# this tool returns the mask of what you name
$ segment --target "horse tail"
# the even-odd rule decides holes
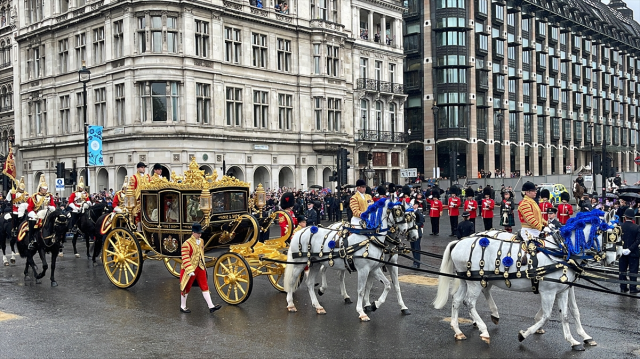
[[[438,276],[438,288],[437,295],[432,304],[433,304],[435,309],[442,309],[446,304],[448,300],[449,296],[449,288],[451,284],[452,278],[447,276]],[[440,272],[446,274],[454,274],[453,262],[451,258],[451,251],[455,244],[456,244],[460,241],[451,241],[444,250],[442,262],[440,268]]]
[[[283,283],[284,287],[284,291],[288,293],[296,291],[300,282],[294,279],[294,274],[295,265],[291,264],[285,266],[284,278]],[[287,262],[293,262],[293,258],[291,248],[287,255]]]

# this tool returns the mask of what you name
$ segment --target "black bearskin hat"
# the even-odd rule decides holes
[[[450,194],[458,196],[460,195],[460,188],[456,186],[452,186],[449,191]]]
[[[562,192],[560,196],[561,200],[569,202],[568,201],[570,200],[570,196],[569,193],[566,192]]]
[[[303,221],[306,222],[307,220],[307,218],[305,216],[301,215],[296,217],[298,224],[301,224],[299,223]]]
[[[365,194],[372,195],[372,189],[368,186],[366,186]]]
[[[289,192],[283,194],[280,200],[280,206],[283,210],[284,209],[290,208],[294,206],[295,199],[293,193]]]
[[[488,186],[486,186],[483,190],[483,195],[486,196],[491,196],[491,188]]]
[[[407,185],[406,185],[402,187],[402,193],[406,195],[411,195],[411,188]]]
[[[550,199],[550,193],[548,189],[542,189],[540,192],[540,198]]]
[[[475,197],[475,193],[473,189],[470,187],[465,190],[465,196],[468,197]]]
[[[439,198],[440,194],[440,190],[437,188],[435,188],[431,190],[431,195],[435,198]]]
[[[378,186],[376,190],[378,194],[382,196],[382,195],[386,195],[386,188],[384,186],[380,185],[381,186]]]
[[[389,193],[392,193],[396,191],[396,189],[395,184],[391,183],[388,184],[388,189]]]
[[[522,187],[522,192],[532,191],[536,190],[535,184],[529,181],[528,181],[524,183]]]

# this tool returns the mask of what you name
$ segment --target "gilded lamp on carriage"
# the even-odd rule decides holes
[[[266,194],[262,184],[259,184],[255,192],[255,196],[256,202],[255,200],[255,205],[259,213],[261,213],[263,208],[266,204]]]
[[[199,209],[203,212],[204,218],[204,225],[207,226],[209,225],[211,208],[212,208],[212,198],[207,188],[203,188],[201,194],[199,204]]]
[[[125,192],[124,205],[130,214],[132,214],[134,209],[137,204],[133,186],[133,176],[129,179],[129,183]]]

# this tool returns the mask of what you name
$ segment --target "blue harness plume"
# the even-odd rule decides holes
[[[571,255],[577,255],[589,249],[594,248],[598,251],[600,251],[600,246],[596,239],[598,229],[605,231],[613,227],[600,219],[601,216],[604,216],[604,212],[600,210],[595,209],[589,212],[579,212],[574,218],[570,218],[564,226],[560,229],[560,233],[568,250],[567,257],[567,261]],[[590,224],[591,226],[588,238],[585,238],[584,229],[587,224]],[[571,238],[572,233],[575,233],[575,239],[572,243]]]
[[[382,198],[376,202],[375,202],[368,207],[366,211],[362,213],[360,217],[365,223],[367,229],[375,229],[381,226],[384,213],[383,209],[388,200],[387,198]],[[400,202],[389,202],[388,208],[394,207],[401,204]]]

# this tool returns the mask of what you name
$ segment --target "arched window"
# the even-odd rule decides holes
[[[383,130],[382,119],[382,111],[383,105],[381,101],[376,101],[375,106],[375,115],[376,127],[376,131],[379,132]]]
[[[364,132],[368,130],[368,118],[369,120],[368,111],[368,101],[363,99],[362,101],[361,99],[361,128]]]

